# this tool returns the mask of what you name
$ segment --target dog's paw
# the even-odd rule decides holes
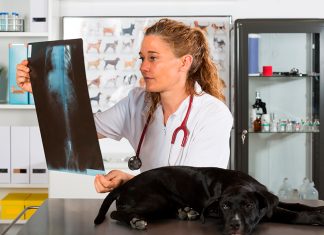
[[[317,214],[314,216],[316,221],[316,224],[323,226],[324,226],[324,214],[320,213],[318,214]]]
[[[303,211],[305,212],[300,212],[298,218],[298,223],[301,224],[317,225],[324,226],[324,214],[323,214],[318,211]]]
[[[199,215],[199,213],[193,210],[190,210],[188,213],[188,219],[190,220],[194,220],[198,219]]]
[[[320,207],[318,212],[321,214],[324,214],[324,207]]]
[[[189,207],[185,207],[184,209],[178,209],[178,215],[177,215],[179,219],[184,220],[194,220],[198,219],[199,215],[199,213],[194,210],[193,209]]]
[[[187,214],[184,210],[180,209],[178,209],[178,212],[177,217],[181,220],[186,220],[188,218]]]
[[[135,229],[142,230],[146,229],[147,225],[147,222],[145,220],[136,218],[133,218],[130,222],[131,227]]]

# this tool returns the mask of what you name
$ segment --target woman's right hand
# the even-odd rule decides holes
[[[16,69],[16,81],[17,85],[25,91],[30,92],[32,93],[32,89],[30,79],[30,74],[29,76],[30,69],[26,66],[28,65],[28,61],[27,60],[23,60],[20,64],[17,64]]]
[[[100,193],[102,193],[109,192],[125,183],[129,180],[135,176],[132,175],[119,170],[113,170],[108,173],[109,174],[103,175],[96,175],[94,183],[96,191]]]

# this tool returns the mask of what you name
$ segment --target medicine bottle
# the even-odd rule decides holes
[[[253,128],[254,132],[261,132],[261,116],[257,116],[253,123]]]

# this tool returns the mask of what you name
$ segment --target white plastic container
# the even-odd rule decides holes
[[[12,12],[9,16],[9,13],[7,12],[0,12],[0,31],[5,32],[20,32],[24,31],[24,19],[20,17],[19,18],[19,14],[16,12]]]
[[[304,199],[311,200],[317,200],[319,199],[319,195],[317,190],[314,186],[314,182],[310,182],[308,187],[307,189],[306,198]]]
[[[285,200],[290,199],[292,189],[291,186],[288,181],[288,177],[284,178],[283,182],[279,189],[278,194],[279,199]]]
[[[309,186],[309,179],[305,177],[303,180],[303,184],[301,185],[299,189],[300,195],[300,199],[304,200],[305,198],[306,200],[307,194],[307,190]]]
[[[0,23],[0,31],[8,31],[8,23],[9,13],[7,12],[1,12]]]

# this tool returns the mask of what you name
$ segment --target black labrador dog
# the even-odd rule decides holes
[[[103,222],[106,214],[111,204],[116,200],[116,211],[111,212],[111,218],[129,224],[136,229],[145,229],[148,221],[155,219],[176,217],[191,220],[199,218],[203,221],[206,216],[212,216],[220,219],[224,226],[223,230],[225,235],[250,234],[258,223],[262,221],[268,221],[293,224],[316,225],[324,225],[324,206],[318,207],[311,207],[296,203],[287,203],[279,202],[278,197],[268,191],[266,187],[250,176],[244,173],[237,171],[211,167],[201,167],[174,166],[158,168],[141,173],[123,185],[115,189],[105,198],[94,223],[99,224]]]

